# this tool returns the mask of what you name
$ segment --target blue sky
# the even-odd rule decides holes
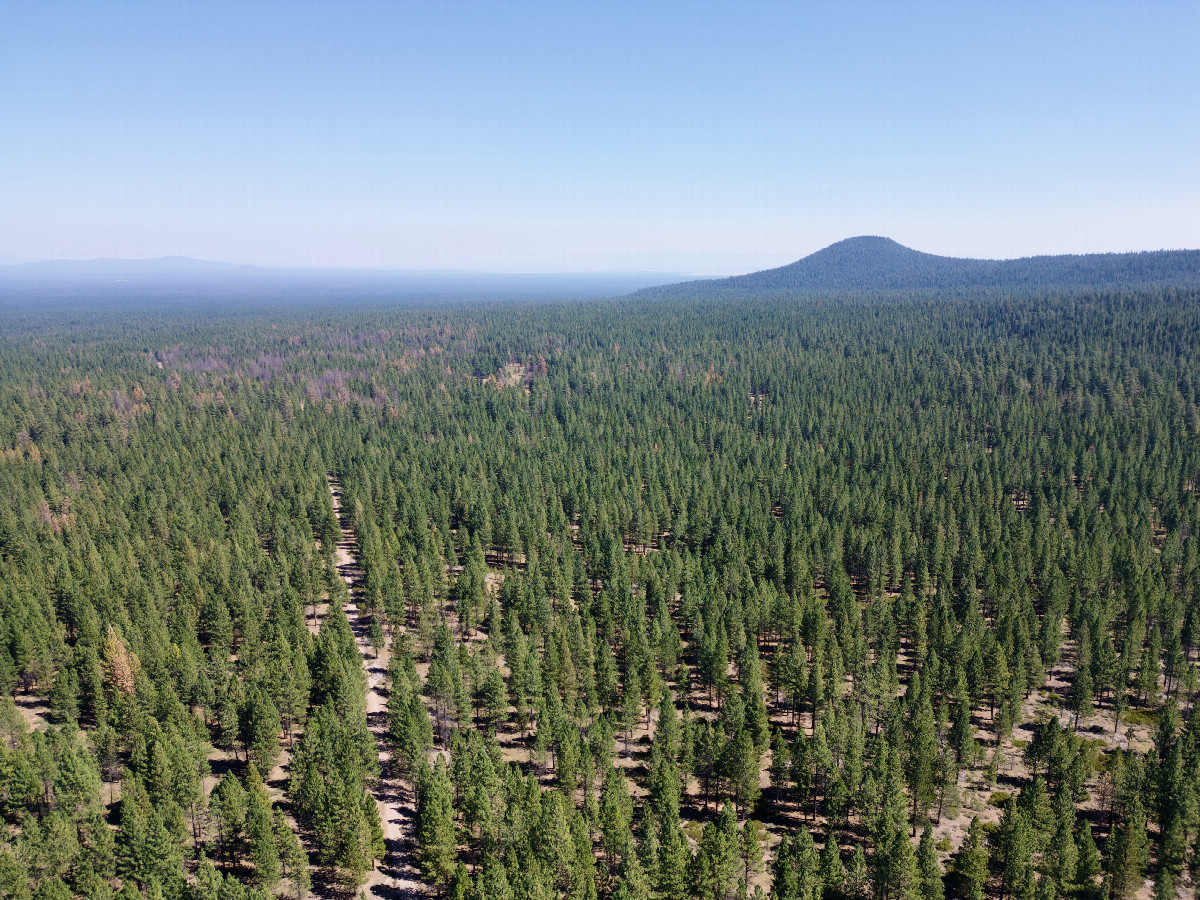
[[[953,255],[1003,257],[1043,253],[1200,247],[1200,3],[628,3],[175,3],[0,2],[0,259],[181,255],[253,263],[511,271],[650,270],[727,273],[779,265],[854,234],[884,234],[919,249]]]

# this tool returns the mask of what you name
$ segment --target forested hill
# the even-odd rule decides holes
[[[786,266],[729,278],[686,282],[643,289],[634,296],[690,297],[723,296],[738,294],[786,293],[948,291],[987,289],[1040,289],[1082,287],[1185,286],[1200,284],[1200,250],[1189,250],[1112,254],[1042,256],[1005,260],[990,260],[947,257],[916,251],[885,237],[862,236],[846,239]]]

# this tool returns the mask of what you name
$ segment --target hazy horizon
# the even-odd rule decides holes
[[[720,276],[782,266],[846,237],[874,233],[935,255],[989,258],[1200,247],[1200,104],[1196,100],[1200,4],[1102,4],[497,4],[282,3],[177,5],[130,4],[0,4],[0,257],[2,261],[180,256],[268,266],[506,273],[675,272]]]
[[[234,262],[181,255],[130,257],[64,257],[37,259],[13,259],[0,257],[0,269],[32,271],[40,267],[42,272],[51,273],[55,264],[62,264],[64,270],[84,271],[87,264],[110,264],[114,266],[158,263],[192,267],[189,272],[207,271],[213,274],[259,273],[264,274],[393,276],[418,278],[429,277],[561,278],[607,278],[660,276],[664,278],[687,279],[721,278],[786,266],[812,254],[807,254],[761,269],[706,272],[647,268],[637,269],[514,270],[458,268],[425,268],[378,265],[313,265]],[[1029,254],[1023,257],[952,257],[960,259],[999,261],[1062,255],[1093,255],[1150,253],[1200,249],[1193,247],[1160,247],[1123,250],[1086,251],[1076,254]],[[925,252],[919,248],[907,248]]]

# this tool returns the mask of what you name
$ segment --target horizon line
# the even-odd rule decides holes
[[[781,268],[846,242],[867,239],[880,239],[912,251],[945,259],[1000,262],[1059,257],[1111,256],[1200,251],[1197,247],[1163,247],[1152,249],[1106,250],[1066,253],[1045,252],[1011,257],[955,256],[919,250],[882,235],[863,234],[841,239],[804,255],[792,257],[785,262],[752,269],[720,267],[720,271],[690,271],[681,267],[540,269],[464,268],[428,268],[375,264],[319,264],[260,262],[235,262],[176,253],[150,256],[60,256],[30,259],[9,257],[0,262],[0,272],[54,264],[101,264],[176,263],[218,267],[227,275],[242,273],[345,274],[413,276],[532,277],[583,277],[666,276],[690,279],[717,279]],[[664,250],[660,251],[642,251],[639,255],[676,253],[703,256],[705,251]]]

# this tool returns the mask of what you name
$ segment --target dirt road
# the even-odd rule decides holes
[[[338,570],[349,586],[351,599],[344,609],[355,636],[367,675],[367,709],[369,726],[377,741],[382,775],[373,793],[380,813],[387,850],[386,857],[371,874],[362,890],[370,897],[396,899],[423,896],[423,887],[411,862],[413,854],[413,818],[415,809],[411,789],[390,771],[389,754],[384,739],[386,727],[386,676],[388,657],[387,650],[380,651],[377,659],[368,639],[368,618],[359,614],[361,571],[356,558],[356,541],[343,516],[340,482],[330,476],[329,483],[333,504],[342,532],[336,552]]]

